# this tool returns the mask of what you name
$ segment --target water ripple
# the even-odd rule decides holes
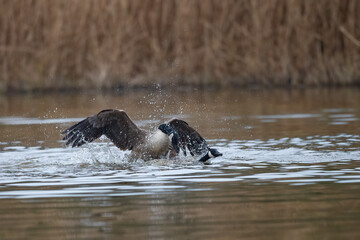
[[[360,135],[340,134],[333,136],[309,136],[305,138],[288,138],[261,140],[237,140],[231,141],[223,139],[208,141],[222,152],[224,156],[211,160],[209,165],[201,164],[191,157],[185,156],[175,160],[162,159],[145,162],[141,160],[129,162],[126,156],[129,152],[123,152],[107,142],[98,142],[91,145],[76,149],[68,148],[43,148],[39,146],[29,147],[21,146],[21,142],[13,143],[5,143],[3,150],[0,154],[0,198],[45,198],[50,197],[118,196],[145,195],[173,191],[207,191],[219,187],[222,183],[243,182],[258,184],[277,183],[293,185],[319,184],[329,182],[346,184],[359,182],[360,174],[360,153],[359,149]]]

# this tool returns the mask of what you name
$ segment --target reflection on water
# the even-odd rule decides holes
[[[96,94],[0,97],[0,239],[63,239],[72,238],[101,239],[114,238],[195,239],[220,239],[258,238],[315,239],[323,238],[344,239],[356,239],[360,237],[358,229],[360,221],[360,106],[360,91],[356,89],[331,90],[286,91],[275,90],[263,91],[182,92],[176,93],[166,91],[151,93],[143,91],[103,95]],[[176,117],[185,119],[225,155],[205,165],[188,156],[183,156],[175,160],[160,159],[147,162],[140,160],[129,162],[125,156],[129,153],[120,151],[104,138],[97,142],[80,148],[65,148],[59,133],[73,123],[104,108],[125,109],[137,124],[145,128],[152,128],[161,122]]]

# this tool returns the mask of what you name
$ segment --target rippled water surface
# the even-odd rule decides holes
[[[360,239],[360,91],[356,89],[311,90],[223,91],[204,92],[196,90],[191,92],[149,91],[122,92],[107,94],[79,93],[26,96],[19,95],[0,97],[0,239],[222,239]],[[80,148],[67,148],[61,140],[60,132],[76,122],[105,108],[124,109],[139,126],[150,129],[165,121],[175,117],[184,119],[207,139],[210,145],[214,146],[224,154],[205,165],[188,156],[172,160],[162,159],[145,162],[140,160],[130,162],[125,156],[129,153],[120,151],[104,138]]]

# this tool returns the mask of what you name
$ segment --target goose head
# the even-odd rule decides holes
[[[158,129],[164,133],[168,136],[172,144],[173,149],[177,152],[175,153],[179,153],[180,149],[179,148],[179,136],[176,130],[169,125],[164,123],[159,126]]]

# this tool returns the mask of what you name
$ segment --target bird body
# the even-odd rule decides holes
[[[136,158],[141,158],[145,160],[162,158],[168,155],[173,156],[177,155],[181,149],[186,156],[186,150],[189,150],[191,155],[199,155],[203,157],[199,160],[203,162],[212,157],[222,156],[216,149],[209,148],[204,138],[195,130],[188,125],[185,121],[177,119],[173,119],[166,123],[162,124],[154,131],[148,131],[138,128],[135,124],[124,111],[120,110],[107,109],[100,112],[83,120],[62,132],[66,136],[62,139],[67,141],[66,144],[68,145],[72,144],[72,147],[77,147],[93,141],[103,135],[107,136],[120,150],[131,150],[131,157]]]
[[[171,145],[170,139],[169,138],[166,134],[159,130],[156,130],[154,134],[149,135],[148,139],[146,142],[148,146],[149,152],[153,154],[162,153],[164,153],[168,151]]]
[[[159,130],[154,131],[156,132],[148,132],[143,140],[141,144],[138,145],[132,149],[131,156],[132,158],[151,159],[156,159],[163,158],[167,155],[170,150],[171,152],[171,143],[169,138],[166,134]]]

